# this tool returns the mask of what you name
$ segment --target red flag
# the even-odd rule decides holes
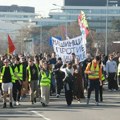
[[[8,53],[11,54],[13,53],[16,48],[15,47],[9,35],[8,36],[8,51],[9,49]]]

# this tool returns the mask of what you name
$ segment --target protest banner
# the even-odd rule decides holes
[[[84,42],[85,40],[83,39],[86,39],[81,36],[79,36],[68,40],[60,41],[56,38],[54,37],[52,37],[52,40],[54,52],[55,52],[57,57],[61,57],[64,62],[66,61],[70,61],[71,59],[72,52],[73,54],[74,52],[76,56],[80,61],[84,61],[86,58],[86,46]]]

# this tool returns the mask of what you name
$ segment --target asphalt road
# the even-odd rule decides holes
[[[23,101],[22,101],[20,106],[15,107],[12,109],[8,107],[9,108],[3,109],[2,106],[2,102],[0,102],[0,120],[40,120],[119,120],[120,118],[120,91],[116,92],[108,92],[106,89],[104,92],[104,102],[102,103],[98,106],[95,105],[94,96],[94,91],[91,97],[90,105],[86,105],[86,100],[84,99],[81,100],[81,103],[75,100],[73,102],[71,106],[69,108],[66,104],[65,100],[64,95],[59,98],[57,98],[54,96],[51,97],[49,106],[45,107],[42,107],[38,99],[36,104],[32,105],[31,104],[28,100],[30,98],[27,98]]]

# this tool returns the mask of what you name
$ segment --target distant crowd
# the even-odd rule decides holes
[[[73,103],[72,102],[74,98],[80,102],[81,98],[86,100],[87,105],[89,104],[91,93],[94,89],[95,91],[95,101],[96,105],[99,105],[99,102],[103,102],[104,98],[103,97],[103,88],[104,82],[108,82],[108,91],[116,91],[119,89],[120,79],[120,53],[118,52],[116,53],[114,52],[106,56],[103,54],[92,56],[88,53],[86,60],[82,61],[79,60],[73,52],[71,55],[71,60],[69,60],[65,62],[62,61],[62,58],[56,58],[56,57],[55,53],[49,54],[46,53],[38,55],[32,56],[26,56],[22,54],[16,55],[1,55],[0,58],[0,95],[3,100],[3,108],[7,108],[7,97],[9,97],[9,106],[12,108],[17,105],[20,105],[20,103],[29,93],[30,97],[30,100],[31,104],[35,104],[37,102],[37,98],[40,98],[41,105],[44,107],[48,106],[49,102],[49,96],[55,94],[58,99],[61,95],[61,91],[64,91],[67,105],[69,106]],[[84,95],[85,91],[87,91],[87,96]]]

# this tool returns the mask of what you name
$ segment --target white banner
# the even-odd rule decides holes
[[[71,57],[72,53],[76,53],[75,54],[80,61],[84,61],[86,58],[86,46],[84,42],[85,42],[85,39],[81,36],[77,36],[79,37],[73,38],[68,40],[60,41],[57,39],[53,37],[52,36],[52,40],[54,51],[56,54],[57,58],[60,57],[61,57],[64,62],[66,61],[70,61],[71,59]]]

